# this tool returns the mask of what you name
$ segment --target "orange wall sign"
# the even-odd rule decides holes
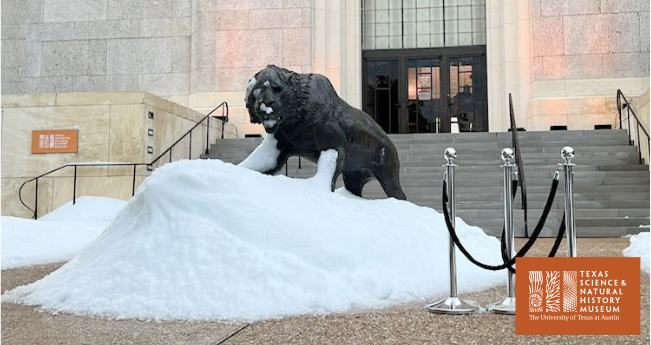
[[[542,258],[524,257],[516,260],[517,273],[516,278],[516,335],[640,335],[640,258],[614,257]]]
[[[36,130],[32,132],[32,154],[55,153],[77,153],[78,149],[78,130]]]

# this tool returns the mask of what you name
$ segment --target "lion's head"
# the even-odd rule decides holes
[[[297,74],[291,71],[271,65],[269,65],[250,79],[245,92],[245,101],[250,117],[252,123],[263,123],[266,133],[275,133],[278,129],[291,113],[291,102],[295,98]]]

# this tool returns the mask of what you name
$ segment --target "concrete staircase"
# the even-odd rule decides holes
[[[639,232],[639,225],[649,225],[649,166],[639,163],[638,152],[634,146],[629,146],[626,132],[617,130],[585,131],[518,132],[527,181],[529,231],[531,232],[538,220],[550,189],[552,176],[557,166],[561,162],[560,151],[563,146],[569,145],[575,148],[575,199],[577,234],[582,237],[616,237]],[[469,224],[479,226],[492,235],[498,236],[503,225],[502,178],[499,155],[502,148],[511,146],[511,133],[460,133],[456,134],[403,134],[390,136],[399,152],[401,164],[401,183],[409,201],[422,206],[432,207],[440,211],[443,168],[443,152],[447,146],[457,150],[457,214]],[[262,141],[261,137],[235,140],[218,140],[212,147],[208,157],[235,163],[241,162]],[[541,235],[555,236],[563,214],[563,179],[561,179],[554,206]],[[302,158],[299,170],[297,156],[289,159],[287,173],[289,177],[305,178],[314,175],[316,165]],[[523,211],[519,191],[515,201],[516,236],[524,236]],[[363,192],[364,197],[371,199],[387,197],[375,179],[366,185]],[[344,186],[340,178],[339,185]]]

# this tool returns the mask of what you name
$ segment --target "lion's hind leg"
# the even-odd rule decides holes
[[[358,171],[344,171],[343,174],[343,179],[345,187],[348,191],[357,196],[362,198],[362,191],[364,186],[371,176],[368,172]]]

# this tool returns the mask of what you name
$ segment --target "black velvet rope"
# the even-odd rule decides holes
[[[447,183],[444,178],[443,183],[442,204],[444,217],[448,231],[455,244],[468,260],[474,264],[484,269],[496,271],[501,269],[508,268],[511,272],[515,273],[515,269],[511,266],[515,263],[515,258],[524,256],[533,245],[542,231],[549,212],[553,203],[559,182],[557,179],[553,179],[550,192],[541,217],[531,236],[525,244],[517,253],[514,257],[506,261],[503,256],[507,256],[504,249],[502,252],[504,263],[500,265],[487,265],[476,260],[466,249],[461,243],[451,222],[449,212],[447,205],[448,198],[447,193]],[[559,229],[559,235],[554,246],[554,255],[560,244],[561,237]],[[560,225],[564,233],[564,222]],[[504,247],[504,239],[502,241]]]
[[[556,254],[559,248],[564,235],[566,229],[565,226],[565,212],[562,217],[562,221],[556,238],[553,246],[548,256],[549,257],[554,257]]]

